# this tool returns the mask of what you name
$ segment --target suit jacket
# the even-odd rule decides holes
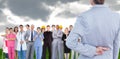
[[[52,36],[54,41],[55,40],[62,40],[63,32],[60,30],[57,30],[53,31]]]
[[[25,36],[26,40],[31,41],[31,30],[30,30],[26,31],[26,32]],[[38,34],[37,33],[34,29],[33,34],[33,38],[36,38],[34,37]],[[34,42],[34,39],[33,40]]]
[[[107,7],[103,5],[96,5],[94,6],[89,10],[85,12],[78,16],[77,20],[73,29],[67,39],[66,45],[73,50],[79,53],[80,53],[80,55],[79,59],[118,59],[119,48],[119,44],[120,30],[120,18],[119,14],[113,12]],[[109,49],[109,50],[104,52],[102,55],[96,55],[96,47],[99,46],[110,48]],[[81,37],[81,42],[78,42],[78,38]]]
[[[53,39],[52,34],[52,32],[50,31],[45,31],[44,34],[44,40],[43,40],[45,44],[47,43],[51,44]]]

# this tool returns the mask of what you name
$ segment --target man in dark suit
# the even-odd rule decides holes
[[[42,59],[46,59],[46,49],[48,48],[49,55],[49,59],[51,59],[51,54],[52,56],[51,50],[52,52],[51,48],[52,40],[53,40],[52,36],[52,32],[50,30],[50,25],[47,25],[47,31],[44,32],[44,38],[43,42],[44,40],[43,48],[43,52]]]

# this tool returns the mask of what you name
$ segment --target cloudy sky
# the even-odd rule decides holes
[[[87,10],[91,7],[89,3],[89,0],[0,0],[0,35],[4,33],[5,26],[6,27],[12,27],[16,25],[23,24],[23,25],[28,24],[34,24],[36,26],[40,26],[49,24],[50,25],[55,24],[59,24],[64,26],[65,27],[70,25],[71,24],[73,25],[76,19],[76,16],[83,12]],[[113,11],[120,13],[120,0],[106,0],[106,3],[105,4],[109,6]],[[1,36],[0,39],[1,41]]]

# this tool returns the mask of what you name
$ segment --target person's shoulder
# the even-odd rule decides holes
[[[88,17],[91,13],[91,9],[89,10],[88,10],[78,14],[77,18],[87,18],[87,15]]]

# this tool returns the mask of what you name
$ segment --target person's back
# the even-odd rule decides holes
[[[120,24],[120,16],[116,13],[112,12],[109,8],[103,5],[95,5],[88,11],[83,13],[79,16],[78,16],[75,26],[67,39],[67,41],[66,45],[70,48],[80,53],[80,55],[79,59],[118,59],[119,47],[119,40],[118,36],[119,38]],[[77,41],[79,37],[81,37],[81,41],[80,43],[78,42]],[[107,49],[106,48],[104,52],[104,47],[109,49]],[[102,47],[102,49],[100,48],[98,47]],[[101,51],[96,51],[99,50]]]
[[[94,59],[107,59],[105,58],[109,59],[113,59],[113,55],[114,49],[113,51],[114,43],[115,39],[116,41],[116,36],[118,33],[120,25],[119,26],[120,22],[119,15],[117,13],[113,13],[109,8],[104,6],[105,5],[95,5],[92,9],[84,13],[83,16],[83,17],[87,18],[85,20],[88,25],[89,28],[87,34],[85,34],[85,38],[82,38],[85,40],[82,40],[83,43],[92,45],[93,46],[97,46],[95,47],[100,46],[109,48],[109,50],[104,52],[102,55],[96,56],[95,55]]]

